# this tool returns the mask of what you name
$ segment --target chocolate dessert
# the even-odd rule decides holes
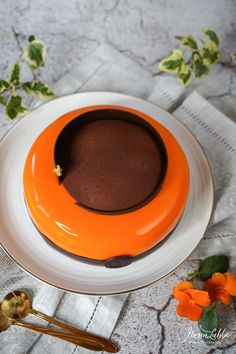
[[[147,122],[131,113],[116,109],[112,110],[98,110],[87,112],[74,119],[64,127],[57,139],[54,152],[55,156],[55,165],[59,165],[62,171],[59,181],[73,197],[76,203],[85,208],[100,213],[117,214],[135,210],[150,201],[157,194],[165,175],[167,160],[165,148],[159,135]]]
[[[43,236],[59,249],[79,257],[79,261],[98,262],[108,268],[128,266],[134,259],[145,256],[158,245],[162,244],[172,232],[182,216],[187,200],[190,180],[188,163],[183,150],[171,132],[160,123],[144,113],[125,107],[103,105],[83,107],[66,113],[47,126],[34,142],[27,156],[24,168],[23,180],[25,201],[31,218],[36,227]]]

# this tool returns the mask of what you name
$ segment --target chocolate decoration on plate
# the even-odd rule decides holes
[[[118,257],[114,257],[105,261],[105,267],[108,268],[119,268],[127,266],[132,263],[132,257],[128,256],[116,256]]]

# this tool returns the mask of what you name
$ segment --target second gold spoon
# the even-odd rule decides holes
[[[11,325],[15,325],[40,333],[49,335],[69,342],[80,346],[87,349],[95,351],[103,351],[105,350],[103,345],[98,343],[92,339],[84,338],[80,336],[81,337],[76,337],[75,335],[61,332],[62,331],[57,331],[47,328],[32,324],[27,323],[23,323],[14,319],[8,318],[2,310],[0,310],[0,333],[7,330]]]
[[[109,340],[93,334],[87,333],[79,329],[57,320],[42,313],[33,309],[31,300],[25,292],[21,291],[13,291],[6,295],[2,302],[1,306],[2,310],[9,318],[14,319],[18,319],[23,318],[30,314],[34,315],[51,323],[65,330],[70,333],[72,333],[81,337],[92,339],[99,344],[103,345],[103,350],[112,353],[118,352],[118,348],[114,343]]]

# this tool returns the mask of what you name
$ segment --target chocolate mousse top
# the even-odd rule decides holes
[[[165,149],[161,139],[158,134],[146,121],[131,113],[116,109],[102,109],[85,113],[71,121],[60,133],[55,146],[55,164],[60,166],[63,171],[59,180],[79,205],[96,212],[105,213],[123,213],[134,210],[142,206],[152,199],[158,191],[165,175],[167,160]]]

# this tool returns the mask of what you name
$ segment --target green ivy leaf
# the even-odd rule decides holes
[[[21,116],[25,115],[28,111],[26,107],[22,102],[22,98],[19,96],[15,94],[14,94],[12,95],[11,95],[6,105],[6,109],[5,112],[7,116],[11,119],[15,119],[17,116]]]
[[[198,276],[199,276],[201,280],[207,280],[216,272],[224,273],[227,272],[229,265],[229,260],[228,256],[224,255],[213,255],[215,256],[210,256],[204,259],[200,264],[198,270],[188,275],[189,277]]]
[[[232,53],[231,56],[232,59],[235,63],[236,61],[236,53]]]
[[[218,327],[218,317],[216,311],[213,309],[205,309],[207,308],[203,309],[203,313],[201,318],[198,322],[199,330],[200,328],[202,338],[205,342],[207,345],[211,345],[215,340]]]
[[[29,36],[29,43],[25,48],[23,52],[23,56],[24,58],[29,64],[32,70],[33,71],[40,67],[43,67],[45,62],[46,50],[45,44],[42,41],[35,39],[34,40],[32,35],[30,38]]]
[[[180,42],[184,37],[185,36],[181,36],[177,35],[176,37],[175,35],[175,39],[179,40]]]
[[[212,42],[214,42],[217,47],[219,46],[220,41],[219,36],[216,32],[209,28],[207,28],[202,31],[209,37]]]
[[[202,56],[204,64],[208,65],[212,65],[218,61],[219,59],[220,54],[218,48],[216,47],[214,42],[210,41],[203,47],[202,52]]]
[[[32,82],[25,82],[22,84],[22,88],[28,93],[32,93],[32,89],[31,88]]]
[[[186,72],[180,73],[178,75],[178,79],[180,83],[184,85],[188,85],[191,80],[191,70],[189,69],[187,69]]]
[[[200,77],[208,75],[209,71],[209,67],[208,66],[204,64],[203,60],[197,55],[196,57],[194,54],[193,63],[192,61],[193,67],[193,68],[195,75],[196,78],[200,78]]]
[[[0,94],[6,90],[6,89],[10,87],[10,86],[9,82],[8,82],[4,80],[0,80]]]
[[[9,81],[12,85],[16,86],[19,85],[20,81],[20,65],[19,61],[16,61],[14,65],[12,67],[10,72]]]
[[[33,35],[32,35],[28,37],[28,41],[31,42],[35,40],[35,36]]]
[[[23,84],[23,88],[27,93],[31,93],[41,100],[47,100],[51,99],[55,96],[53,91],[52,89],[47,83],[39,81],[40,82],[31,82],[33,83],[27,82]]]
[[[175,38],[179,40],[181,44],[189,48],[194,50],[198,50],[198,46],[196,41],[194,37],[191,35],[189,35],[184,37],[182,36],[176,36]]]
[[[0,104],[6,105],[5,104],[5,102],[4,97],[0,96]]]
[[[159,70],[162,71],[172,73],[178,73],[185,72],[186,70],[186,65],[184,60],[182,51],[178,49],[174,49],[171,55],[166,58],[160,62],[159,66]]]

